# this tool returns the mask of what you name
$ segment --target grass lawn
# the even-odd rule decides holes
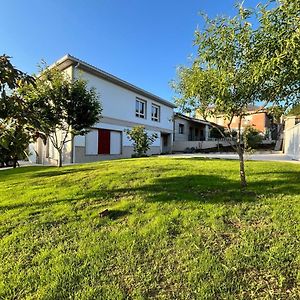
[[[288,163],[262,162],[246,162],[249,186],[248,192],[239,192],[238,161],[161,158],[144,158],[113,161],[65,167],[29,167],[0,171],[0,299],[256,299],[300,299],[300,165]],[[98,215],[105,209],[109,209],[109,215],[104,217]]]

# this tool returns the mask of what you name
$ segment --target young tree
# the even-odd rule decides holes
[[[133,130],[125,130],[125,132],[130,140],[133,141],[133,144],[135,156],[140,157],[145,156],[151,145],[156,139],[157,138],[157,134],[148,135],[148,134],[145,129],[144,126],[136,126],[131,129]]]
[[[35,87],[25,85],[20,89],[20,93],[30,104],[31,108],[36,112],[37,118],[33,126],[37,129],[39,136],[45,140],[48,138],[51,142],[53,146],[58,152],[58,166],[62,167],[62,155],[65,144],[71,140],[75,135],[82,135],[86,133],[92,125],[99,121],[101,117],[102,108],[95,89],[87,87],[87,82],[81,79],[72,80],[55,67],[51,68],[46,68],[42,70],[41,75],[37,77]]]
[[[289,71],[293,74],[299,74],[299,65],[294,64],[287,67],[286,64],[292,59],[297,60],[299,51],[293,48],[293,54],[288,52],[288,41],[281,40],[293,38],[284,36],[282,26],[291,28],[291,36],[297,35],[299,38],[299,22],[297,29],[295,28],[296,20],[290,8],[283,9],[286,13],[281,13],[282,20],[276,20],[277,9],[282,10],[282,6],[288,6],[288,1],[279,1],[279,7],[268,10],[268,6],[260,7],[257,14],[261,23],[255,30],[249,21],[249,17],[253,16],[253,12],[239,5],[237,15],[232,18],[221,17],[211,20],[206,17],[206,28],[202,31],[196,31],[195,44],[198,48],[197,56],[190,67],[181,67],[178,72],[178,80],[174,84],[174,88],[180,96],[175,102],[184,110],[199,110],[204,118],[212,115],[216,116],[221,115],[228,121],[227,130],[234,141],[232,146],[239,156],[240,164],[240,177],[242,189],[247,186],[244,163],[244,153],[242,129],[242,119],[249,114],[248,106],[253,105],[258,101],[263,101],[258,110],[251,112],[251,114],[261,112],[273,105],[280,106],[284,99],[286,107],[299,99],[299,77],[286,75]],[[231,124],[234,118],[238,118],[238,127],[236,139],[234,138]],[[272,50],[278,40],[280,40],[280,45],[284,45],[284,48],[276,47],[276,53]],[[273,39],[271,43],[264,42],[269,38]],[[297,6],[299,10],[299,0]]]
[[[33,118],[33,113],[29,108],[26,101],[15,91],[19,86],[25,83],[29,85],[34,85],[34,78],[17,69],[11,64],[9,56],[3,55],[0,58],[0,151],[3,159],[3,163],[9,161],[13,161],[13,167],[16,167],[18,160],[25,158],[27,149],[31,139],[34,137],[34,131],[30,124],[30,119]]]

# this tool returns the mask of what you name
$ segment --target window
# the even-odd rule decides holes
[[[151,117],[152,121],[154,121],[159,122],[160,120],[160,107],[156,105],[152,104]]]
[[[179,124],[179,134],[184,134],[184,124]]]
[[[145,119],[146,117],[146,101],[140,99],[136,99],[136,117],[143,118]]]

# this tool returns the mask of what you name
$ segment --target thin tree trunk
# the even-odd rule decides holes
[[[57,149],[58,151],[58,165],[56,166],[61,167],[62,167],[62,149]]]
[[[243,151],[239,146],[238,157],[239,155],[240,167],[240,174],[241,186],[244,190],[247,186],[247,184],[245,172],[244,159],[244,155]]]
[[[246,179],[244,161],[244,149],[242,145],[242,135],[241,131],[242,115],[239,116],[238,131],[237,148],[237,152],[239,157],[240,165],[240,175],[241,185],[242,189],[245,189],[247,187],[247,183]]]
[[[18,159],[15,157],[13,159],[13,168],[16,168],[17,166]]]

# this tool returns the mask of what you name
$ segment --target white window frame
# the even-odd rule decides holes
[[[137,117],[141,118],[146,119],[147,103],[146,101],[139,98],[136,98],[136,106],[135,113],[136,117]],[[141,111],[141,107],[142,103],[144,105],[144,109],[142,113]],[[138,110],[137,108],[138,106]]]
[[[152,103],[151,110],[151,120],[156,122],[160,122],[160,106]],[[157,117],[155,117],[153,113],[153,109],[157,109]]]

